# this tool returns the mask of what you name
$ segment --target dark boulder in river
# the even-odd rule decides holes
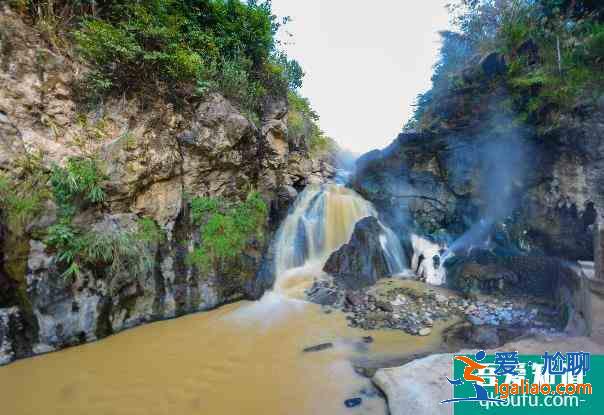
[[[389,276],[389,268],[387,258],[380,242],[381,226],[375,217],[367,217],[360,220],[356,225],[350,240],[331,255],[322,269],[333,276],[337,284],[350,289],[356,289],[373,285],[380,278]]]

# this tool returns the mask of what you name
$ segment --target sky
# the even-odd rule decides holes
[[[411,115],[416,96],[430,87],[430,79],[440,43],[437,31],[449,29],[448,16],[444,5],[451,0],[273,0],[273,12],[279,16],[289,16],[293,19],[279,34],[280,39],[289,43],[284,48],[289,56],[299,61],[306,73],[301,93],[310,99],[312,106],[319,115],[321,129],[346,149],[359,153],[386,146],[395,138]],[[289,37],[286,31],[294,36]]]

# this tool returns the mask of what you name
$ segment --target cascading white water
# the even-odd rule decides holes
[[[413,255],[411,259],[411,268],[419,278],[432,285],[443,285],[446,281],[446,271],[443,265],[447,257],[443,253],[444,249],[438,244],[414,234],[412,234],[410,239],[413,250]],[[438,265],[435,261],[435,256],[438,261]]]
[[[295,297],[303,295],[304,289],[308,288],[314,278],[323,275],[322,267],[333,252],[349,241],[356,223],[361,219],[368,216],[377,217],[377,213],[373,206],[351,189],[334,183],[320,186],[309,186],[298,197],[292,210],[278,231],[275,243],[276,247],[275,267],[276,279],[274,287],[275,292]],[[389,228],[381,224],[382,232],[379,238],[388,263],[390,273],[394,275],[403,273],[406,269],[406,259],[398,238]]]

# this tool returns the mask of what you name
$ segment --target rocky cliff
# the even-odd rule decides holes
[[[497,292],[506,295],[527,293],[550,298],[559,298],[568,286],[577,286],[576,279],[568,269],[566,261],[594,260],[594,231],[603,212],[604,150],[602,139],[604,133],[603,100],[579,103],[569,112],[542,114],[542,119],[531,122],[519,120],[509,106],[511,92],[503,75],[507,70],[504,56],[489,54],[461,72],[466,76],[462,88],[452,88],[428,107],[423,119],[424,129],[403,131],[387,148],[367,153],[358,160],[352,183],[356,191],[375,204],[387,223],[405,240],[414,271],[428,279],[441,280],[445,268],[447,284],[466,293]]]
[[[572,260],[593,258],[593,227],[603,206],[602,191],[604,180],[602,157],[604,153],[601,137],[604,133],[604,102],[577,105],[571,113],[564,113],[555,123],[543,122],[546,126],[519,122],[511,116],[507,107],[510,94],[504,80],[488,69],[483,60],[480,64],[466,69],[466,73],[478,73],[475,79],[468,79],[463,89],[453,91],[431,106],[429,115],[431,128],[401,133],[388,148],[371,152],[359,158],[353,182],[355,189],[382,209],[391,223],[437,240],[441,239],[461,250],[490,241],[516,250],[555,256]]]
[[[289,203],[306,184],[320,182],[334,173],[333,166],[325,160],[311,158],[304,138],[288,135],[286,120],[288,111],[286,97],[267,98],[261,121],[254,123],[222,95],[214,93],[201,97],[189,97],[176,104],[160,96],[132,95],[109,98],[92,109],[81,101],[77,88],[79,76],[88,69],[47,44],[37,31],[8,9],[3,7],[0,11],[0,171],[19,187],[34,170],[44,177],[56,166],[64,166],[70,157],[94,158],[102,168],[104,179],[102,185],[106,196],[101,204],[86,204],[74,214],[73,222],[81,229],[118,234],[133,231],[141,218],[154,221],[163,236],[145,245],[144,254],[151,264],[142,272],[132,272],[130,268],[100,265],[83,269],[73,278],[66,278],[58,253],[46,244],[46,229],[59,221],[58,206],[52,198],[44,198],[43,209],[19,229],[0,211],[0,273],[0,364],[19,358],[97,339],[141,323],[211,308],[228,301],[248,295],[270,237],[248,240],[243,256],[222,263],[217,270],[203,272],[188,261],[188,255],[201,238],[199,228],[192,223],[189,201],[196,196],[219,197],[225,200],[244,200],[251,189],[257,190],[271,209],[264,227],[266,235],[273,230]]]

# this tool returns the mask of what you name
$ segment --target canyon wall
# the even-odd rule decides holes
[[[161,229],[162,238],[146,245],[145,256],[151,259],[151,266],[143,272],[132,272],[127,266],[117,270],[104,264],[84,269],[73,278],[65,278],[62,262],[46,242],[46,230],[58,221],[58,208],[52,199],[45,200],[42,212],[19,233],[9,231],[10,223],[0,222],[0,364],[19,358],[97,339],[143,323],[211,308],[239,298],[259,295],[266,286],[253,284],[271,235],[299,190],[309,183],[318,183],[334,174],[333,159],[311,157],[306,138],[287,134],[287,97],[267,97],[261,119],[255,122],[219,93],[185,97],[176,103],[167,100],[158,92],[157,96],[124,94],[112,97],[91,108],[80,100],[76,82],[87,69],[66,54],[51,48],[36,30],[7,8],[1,8],[0,15],[0,172],[15,177],[18,184],[26,169],[48,173],[55,166],[63,166],[70,157],[94,158],[106,176],[103,186],[106,196],[103,203],[85,208],[75,214],[72,222],[82,229],[115,232],[132,231],[141,217],[152,221]],[[244,200],[251,190],[257,190],[269,207],[269,215],[263,229],[265,236],[248,241],[244,253],[235,259],[225,261],[216,269],[202,272],[188,260],[188,255],[200,241],[200,230],[191,219],[189,202],[194,196],[219,197],[225,200]]]

